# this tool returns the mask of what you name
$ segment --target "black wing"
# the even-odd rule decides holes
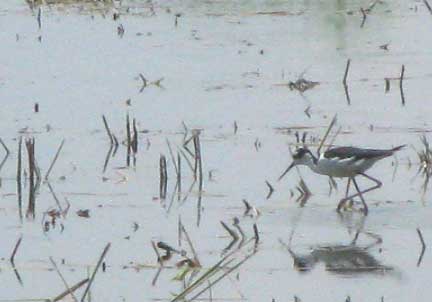
[[[346,159],[346,158],[365,159],[380,158],[390,156],[397,150],[393,149],[382,150],[378,149],[365,149],[353,147],[338,147],[327,150],[324,154],[324,157],[330,159],[335,158]]]

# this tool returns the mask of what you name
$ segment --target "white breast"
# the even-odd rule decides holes
[[[377,161],[373,159],[365,159],[357,160],[353,157],[344,159],[336,158],[329,159],[324,157],[321,155],[316,165],[313,170],[317,173],[334,177],[351,177],[356,175],[367,170]]]

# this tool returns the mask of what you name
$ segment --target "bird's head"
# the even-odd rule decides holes
[[[283,178],[294,166],[299,165],[309,165],[314,162],[314,157],[312,153],[308,148],[304,147],[301,147],[296,149],[294,153],[292,155],[293,161],[290,165],[282,174],[279,178],[279,180]]]

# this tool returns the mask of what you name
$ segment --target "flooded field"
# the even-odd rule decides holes
[[[140,1],[4,0],[0,7],[0,201],[0,301],[167,301],[194,300],[223,301],[428,301],[432,295],[430,281],[432,229],[429,176],[432,172],[431,132],[432,58],[432,14],[426,1],[365,1],[361,0],[297,1]],[[323,147],[344,145],[387,149],[406,143],[407,147],[373,167],[368,173],[383,182],[383,187],[365,195],[370,215],[363,215],[358,197],[352,207],[336,213],[336,206],[345,193],[346,180],[335,179],[337,186],[303,166],[277,181],[292,160],[291,152],[304,143],[313,151],[319,146],[335,114],[338,119]],[[366,189],[371,184],[359,177],[359,186]]]

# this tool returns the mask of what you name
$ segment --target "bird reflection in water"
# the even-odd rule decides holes
[[[337,274],[346,274],[350,275],[362,273],[386,273],[395,269],[393,267],[383,264],[373,256],[370,250],[381,245],[382,239],[378,235],[368,232],[362,231],[360,227],[356,232],[352,241],[348,244],[322,245],[314,246],[308,254],[298,254],[294,252],[290,246],[284,244],[287,248],[294,261],[294,268],[300,272],[310,272],[316,265],[320,263],[324,264],[327,271]],[[361,246],[356,243],[360,233],[372,239],[372,243]],[[347,225],[349,233],[352,228]]]

